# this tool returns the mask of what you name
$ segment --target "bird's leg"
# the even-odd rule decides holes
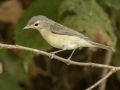
[[[56,53],[61,52],[66,50],[66,48],[65,46],[62,50],[54,51],[55,52],[50,52],[51,54],[51,58],[49,59],[52,59]]]
[[[67,65],[70,65],[70,60],[72,56],[76,49],[74,49],[68,59],[68,61]]]

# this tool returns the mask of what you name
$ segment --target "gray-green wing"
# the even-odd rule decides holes
[[[79,37],[79,38],[91,41],[89,38],[76,31],[66,27],[60,24],[55,22],[55,23],[50,26],[50,31],[56,34],[62,35],[75,36]]]
[[[56,34],[63,35],[76,36],[82,39],[86,40],[96,47],[102,48],[108,50],[114,51],[115,50],[111,47],[107,46],[94,42],[87,37],[76,31],[66,27],[57,23],[54,23],[54,24],[50,26],[50,31]]]

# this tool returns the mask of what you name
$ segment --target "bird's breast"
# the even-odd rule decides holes
[[[43,29],[44,30],[40,30],[40,32],[43,37],[51,46],[62,49],[65,47],[68,49],[66,50],[71,50],[77,48],[81,46],[85,46],[86,45],[86,41],[82,39],[78,38],[80,37],[73,36],[63,35],[55,34],[47,30]]]

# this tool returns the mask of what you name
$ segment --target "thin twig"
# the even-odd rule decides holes
[[[107,65],[102,64],[90,63],[91,62],[85,63],[72,61],[71,60],[70,64],[78,66],[87,66],[96,67],[110,69],[110,72],[104,77],[96,83],[87,89],[85,90],[90,90],[94,88],[101,83],[111,75],[115,72],[119,70],[120,70],[120,67],[118,67]],[[51,54],[44,51],[39,50],[35,49],[22,46],[17,45],[13,45],[3,44],[0,43],[0,48],[3,49],[11,49],[24,50],[32,52],[43,55],[50,57],[51,55]],[[68,60],[55,55],[54,57],[55,59],[65,63],[68,63]]]
[[[107,51],[106,54],[104,64],[109,65],[110,65],[112,58],[113,52],[111,51]],[[98,89],[99,90],[105,90],[106,86],[107,79],[103,81],[100,85]],[[108,72],[108,69],[103,69],[101,76],[102,79]]]
[[[3,44],[0,43],[0,48],[3,49],[13,49],[24,50],[32,52],[43,55],[50,57],[51,55],[51,54],[44,51],[39,50],[35,49],[22,46],[17,45],[13,45]],[[78,66],[88,66],[95,67],[104,68],[111,69],[115,67],[113,66],[101,64],[98,64],[89,62],[85,63],[80,62],[76,62],[71,60],[70,64]],[[65,63],[68,63],[68,60],[55,55],[54,56],[55,59]]]
[[[85,90],[91,90],[97,86],[101,83],[111,75],[116,72],[116,68],[112,69],[111,69],[109,73],[97,82],[91,86],[87,89]]]
[[[93,55],[93,51],[89,50],[89,54],[87,59],[86,62],[91,62]],[[84,67],[83,70],[86,71],[90,68],[87,67]]]

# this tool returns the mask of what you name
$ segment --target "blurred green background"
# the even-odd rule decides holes
[[[0,0],[0,42],[7,44],[15,44],[25,46],[42,50],[48,52],[54,51],[58,49],[52,47],[41,37],[40,33],[36,30],[28,29],[30,30],[21,30],[26,25],[30,18],[36,15],[44,15],[51,19],[64,25],[75,30],[76,30],[90,38],[94,41],[103,44],[111,46],[117,50],[112,57],[109,64],[115,66],[120,66],[120,0]],[[0,52],[0,90],[84,90],[93,84],[101,78],[102,73],[102,69],[98,68],[83,67],[71,65],[69,66],[62,62],[56,60],[52,60],[48,57],[40,55],[26,51],[13,50],[1,49]],[[88,48],[77,49],[72,58],[72,60],[80,62],[90,62],[97,63],[106,64],[105,61],[106,51],[101,49],[94,50],[94,49],[89,50]],[[105,86],[105,90],[120,90],[120,75],[119,71],[110,77],[109,77]],[[71,51],[65,51],[56,55],[66,58],[70,55]],[[97,86],[94,90],[100,90]]]

